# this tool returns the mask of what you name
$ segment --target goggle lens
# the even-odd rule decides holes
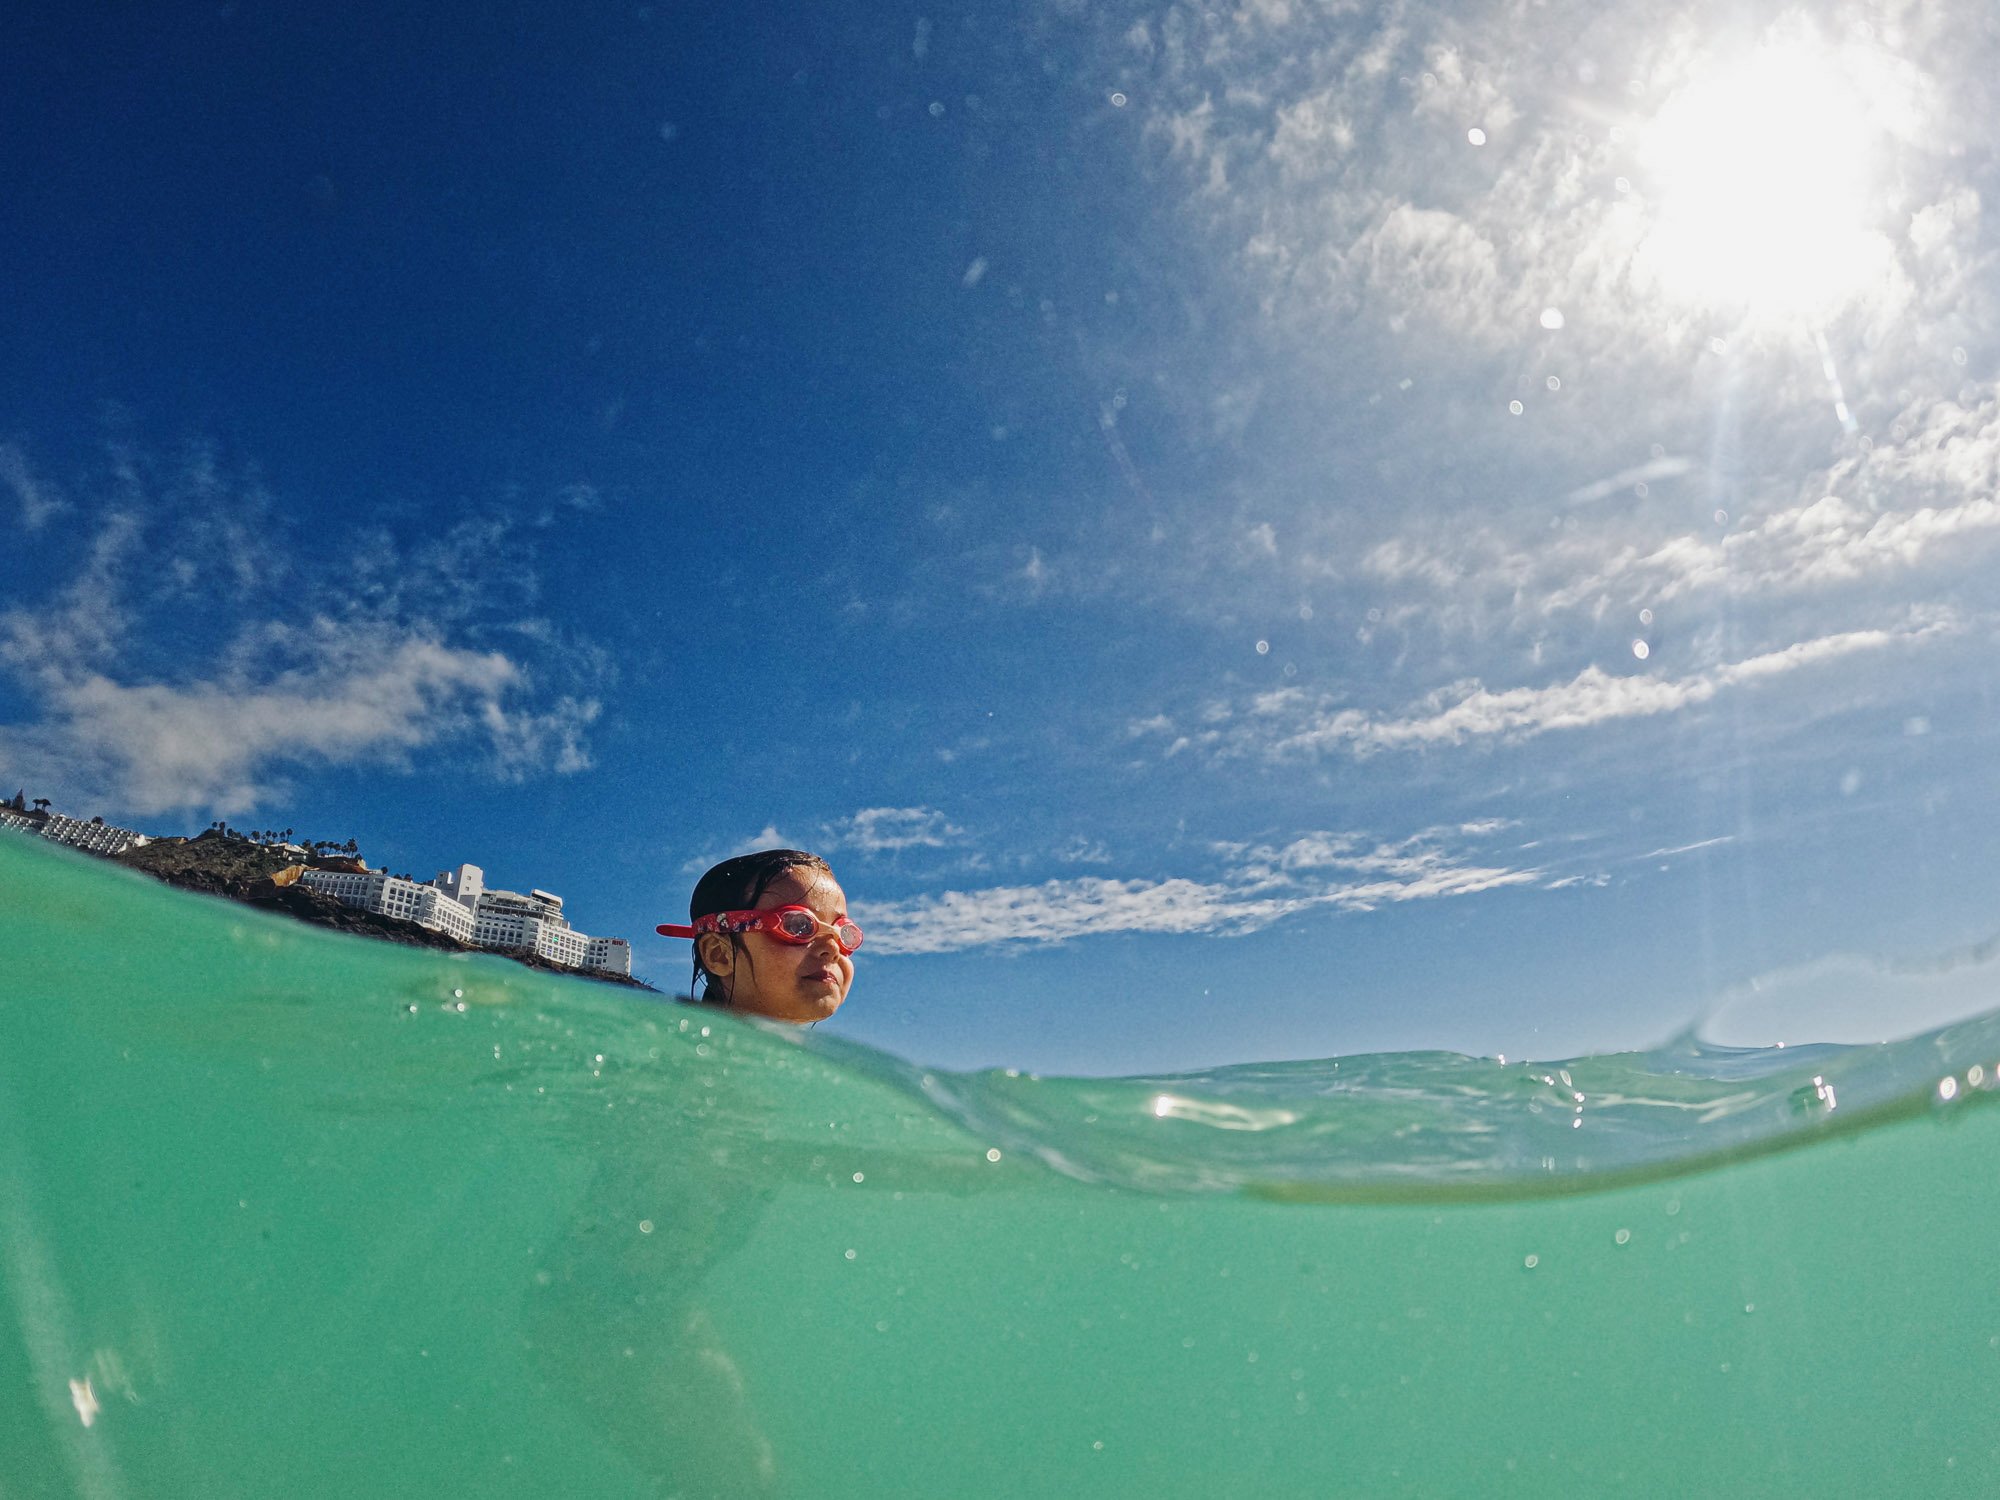
[[[778,940],[803,945],[816,939],[823,921],[808,908],[794,906],[773,911],[741,914],[757,920],[760,926],[768,921],[767,931]],[[827,925],[833,926],[837,940],[844,953],[852,953],[862,943],[862,933],[858,925],[843,917]]]

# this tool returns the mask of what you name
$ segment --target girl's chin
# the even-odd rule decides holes
[[[804,1000],[804,1008],[824,1016],[833,1014],[843,1002],[845,996],[836,988],[829,992],[816,993],[809,991]]]

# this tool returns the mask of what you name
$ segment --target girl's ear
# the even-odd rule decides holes
[[[697,940],[697,952],[703,967],[709,975],[718,980],[726,981],[732,976],[735,965],[736,947],[726,935],[712,932],[701,934]]]

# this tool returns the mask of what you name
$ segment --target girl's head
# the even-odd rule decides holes
[[[690,923],[721,913],[803,906],[818,919],[816,930],[802,942],[761,930],[696,932],[694,940],[694,962],[699,1000],[798,1024],[830,1017],[845,999],[853,979],[852,947],[843,948],[843,930],[849,932],[844,893],[823,858],[800,850],[770,850],[729,859],[709,870],[697,884],[690,900]]]

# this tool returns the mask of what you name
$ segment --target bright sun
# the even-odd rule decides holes
[[[1642,147],[1655,215],[1643,258],[1664,288],[1687,300],[1771,316],[1825,317],[1866,285],[1887,247],[1869,225],[1880,136],[1850,73],[1817,47],[1796,44],[1771,47],[1690,82],[1669,100],[1644,134]]]

